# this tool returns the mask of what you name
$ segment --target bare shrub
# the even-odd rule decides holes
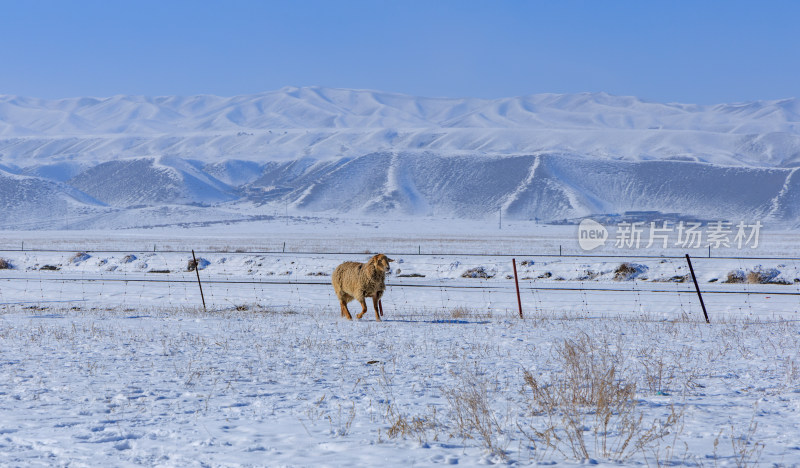
[[[210,263],[209,261],[203,258],[199,258],[196,260],[193,258],[188,260],[187,267],[187,272],[195,271],[195,269],[201,270],[207,267]]]
[[[686,390],[696,387],[697,371],[689,364],[695,361],[692,349],[686,346],[679,354],[665,354],[663,350],[656,347],[649,347],[645,346],[637,350],[637,360],[644,374],[643,379],[646,390],[653,394],[660,395],[669,395],[673,390],[682,389]]]
[[[494,274],[486,271],[485,267],[481,266],[467,270],[460,276],[463,278],[476,278],[489,279],[494,277]]]
[[[452,318],[457,319],[468,317],[470,314],[470,310],[464,307],[457,307],[452,309],[451,308],[450,314]]]
[[[759,424],[755,420],[755,412],[746,431],[737,435],[735,427],[731,423],[731,441],[734,459],[737,467],[742,467],[757,466],[765,445],[763,442],[753,440]]]
[[[436,407],[431,405],[432,415],[424,415],[408,416],[399,412],[393,405],[390,405],[387,411],[387,416],[389,420],[390,424],[387,434],[390,438],[406,438],[413,437],[421,444],[429,442],[429,434],[433,435],[432,440],[437,441],[439,425],[436,418]]]
[[[469,307],[456,307],[451,309],[449,314],[452,319],[489,319],[493,317],[491,310],[483,311],[467,308]]]
[[[74,254],[72,258],[70,259],[70,263],[77,264],[84,261],[92,257],[88,254],[84,252],[77,252],[79,253]]]
[[[665,281],[672,283],[685,283],[690,280],[689,279],[689,275],[688,274],[684,275],[678,275],[672,276],[668,279]]]
[[[567,340],[557,348],[557,359],[564,371],[548,382],[542,382],[529,371],[524,371],[523,394],[526,400],[527,412],[531,418],[526,425],[518,422],[519,428],[535,447],[537,443],[544,444],[545,449],[557,450],[566,456],[571,456],[583,460],[590,459],[592,454],[598,457],[619,461],[627,460],[637,452],[643,452],[652,444],[667,435],[682,419],[682,415],[672,405],[666,419],[645,423],[643,413],[637,406],[635,383],[628,382],[620,376],[621,358],[600,347],[585,335],[578,342]]]
[[[769,268],[765,269],[759,267],[753,270],[752,270],[747,273],[747,283],[752,284],[791,284],[787,281],[780,278],[779,279],[780,271],[774,268]]]
[[[355,403],[351,401],[351,406],[343,413],[342,404],[338,404],[338,413],[334,414],[328,414],[327,418],[330,424],[330,434],[343,437],[349,434],[356,415]]]
[[[454,435],[467,439],[477,438],[489,452],[502,458],[506,458],[505,447],[500,444],[505,433],[500,419],[491,406],[493,388],[490,381],[480,372],[466,371],[459,376],[459,385],[445,390],[445,396],[449,404],[453,425]]]
[[[577,279],[581,281],[590,281],[595,279],[600,275],[598,272],[588,269],[580,273],[580,274]]]
[[[613,279],[616,281],[627,281],[635,279],[645,272],[648,268],[644,265],[626,262],[624,262],[615,270]]]
[[[736,284],[745,283],[746,277],[745,273],[741,270],[733,270],[728,273],[726,279],[723,283],[727,283]]]

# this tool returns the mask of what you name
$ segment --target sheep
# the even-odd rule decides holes
[[[379,302],[385,289],[385,275],[390,269],[389,263],[395,261],[382,254],[376,254],[367,263],[351,262],[345,262],[336,267],[332,275],[332,284],[341,306],[341,316],[352,321],[352,317],[347,307],[347,303],[355,299],[362,305],[362,311],[356,316],[359,320],[367,311],[366,297],[372,297],[377,321],[381,321],[379,313]]]

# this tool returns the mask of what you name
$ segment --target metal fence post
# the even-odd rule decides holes
[[[198,284],[200,291],[202,303],[203,303],[204,311],[207,311],[203,293],[202,286],[200,279],[199,272],[199,265],[196,258],[194,250],[192,250],[193,259],[197,278]]]
[[[689,254],[686,254],[686,259],[690,269],[690,271],[702,309],[704,314],[705,319],[707,323],[710,323],[709,319],[699,287],[693,268],[690,258]]]

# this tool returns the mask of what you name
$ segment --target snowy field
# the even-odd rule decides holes
[[[586,458],[614,466],[619,460],[637,464],[675,463],[699,466],[738,466],[756,463],[795,466],[800,455],[799,326],[796,321],[706,323],[625,318],[594,320],[577,317],[516,317],[459,310],[423,318],[395,313],[381,324],[369,319],[351,323],[312,309],[275,311],[258,309],[204,314],[195,309],[75,310],[50,308],[7,308],[0,319],[3,348],[2,366],[0,459],[6,466],[376,466],[427,466],[439,464],[538,463],[576,464]],[[536,395],[525,377],[527,371],[545,390],[550,399]]]
[[[400,466],[511,464],[605,465],[800,466],[800,285],[797,260],[783,259],[796,253],[796,233],[769,233],[751,259],[735,259],[735,252],[713,252],[723,258],[700,258],[703,251],[691,252],[712,323],[706,324],[680,251],[604,251],[601,257],[557,256],[558,249],[578,254],[573,227],[541,227],[533,235],[530,226],[425,225],[292,222],[284,226],[264,225],[161,231],[2,233],[0,257],[13,267],[0,273],[0,466]],[[387,251],[395,260],[383,303],[386,314],[378,324],[371,309],[361,322],[341,320],[328,275],[341,260],[367,260],[367,252]],[[195,272],[186,271],[190,248],[197,249],[208,310],[202,310]],[[510,256],[516,257],[525,316],[519,319]],[[620,266],[627,263],[634,268],[620,277]],[[747,283],[755,272],[764,282]]]

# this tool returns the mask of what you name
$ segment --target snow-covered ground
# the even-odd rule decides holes
[[[7,306],[0,317],[3,353],[0,365],[0,460],[4,466],[424,466],[447,464],[579,464],[585,456],[605,465],[675,463],[696,466],[797,465],[800,458],[800,373],[798,365],[800,327],[796,320],[734,321],[713,324],[634,317],[596,320],[538,315],[524,318],[459,309],[426,317],[394,310],[381,324],[369,319],[349,322],[316,307],[285,310],[258,309],[204,313],[196,309],[139,308],[100,310]],[[597,395],[584,404],[558,397],[563,391],[621,397],[607,414]],[[537,399],[525,372],[543,387],[552,400]],[[599,413],[610,417],[608,427],[596,419]]]
[[[0,95],[0,209],[0,274],[0,466],[423,466],[445,464],[625,464],[712,466],[800,466],[800,245],[797,241],[800,199],[800,101],[795,99],[709,106],[652,103],[607,94],[543,95],[493,100],[421,98],[369,91],[289,87],[276,92],[230,98],[207,96],[82,98],[51,101]],[[359,322],[341,320],[329,275],[340,261],[365,260],[378,251],[394,257],[379,324],[371,312]],[[592,216],[591,237],[604,230],[605,245],[584,252],[575,221]],[[691,254],[710,320],[706,324],[685,256]],[[689,243],[685,223],[699,222],[702,239]],[[511,258],[516,261],[524,319],[519,313]],[[187,271],[192,248],[200,259],[200,272]],[[637,228],[643,238],[625,238]]]
[[[734,250],[712,252],[728,258],[701,258],[703,248],[691,252],[712,323],[706,324],[680,251],[600,249],[604,257],[557,256],[558,249],[577,254],[575,226],[477,225],[466,221],[401,223],[294,218],[286,224],[267,223],[185,229],[104,232],[2,233],[0,257],[13,266],[0,273],[0,466],[427,466],[443,464],[579,464],[588,459],[607,465],[676,463],[693,466],[800,465],[800,436],[800,261],[785,258],[796,252],[795,232],[768,232],[747,260],[733,258]],[[367,260],[367,252],[388,251],[396,261],[387,280],[383,322],[376,322],[372,310],[360,321],[341,320],[328,275],[341,260]],[[208,311],[203,312],[194,272],[186,271],[191,248],[196,248]],[[511,257],[516,257],[525,319],[518,316]],[[763,272],[766,284],[746,283],[749,272]],[[731,273],[742,275],[744,283],[728,283]]]

